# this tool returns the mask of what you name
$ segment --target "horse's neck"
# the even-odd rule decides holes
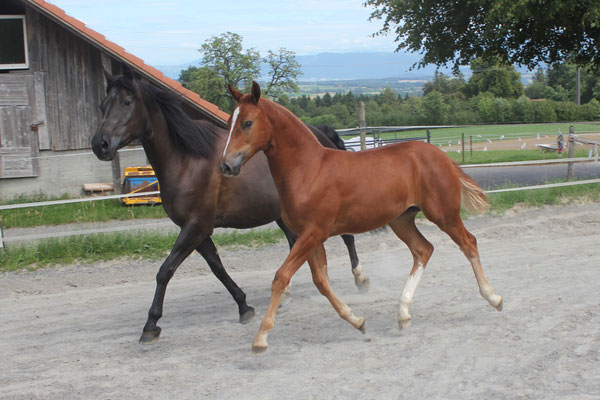
[[[317,165],[323,156],[325,149],[305,125],[290,113],[285,113],[279,117],[272,120],[273,128],[270,148],[265,152],[268,158],[271,173],[278,187],[286,185],[297,186],[311,179],[310,173],[320,169]]]
[[[173,144],[169,136],[167,124],[161,112],[153,112],[149,115],[152,115],[150,123],[151,134],[141,139],[146,155],[156,174],[160,181],[168,169],[170,173],[179,173],[175,170],[182,164],[174,161],[183,159],[182,151]],[[160,184],[164,185],[165,181]]]

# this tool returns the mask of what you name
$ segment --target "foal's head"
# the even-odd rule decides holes
[[[102,160],[112,160],[120,148],[141,137],[150,130],[148,116],[139,84],[133,77],[130,72],[125,72],[123,76],[111,76],[108,72],[104,71],[107,82],[107,95],[101,103],[102,119],[99,127],[92,140],[92,148],[97,157]]]
[[[219,164],[221,171],[228,176],[235,176],[239,174],[242,165],[253,156],[256,152],[267,149],[269,145],[271,137],[271,125],[263,107],[264,101],[260,99],[261,93],[260,86],[255,82],[252,83],[251,93],[245,95],[229,85],[229,90],[233,97],[238,103],[229,121],[229,134],[226,145]]]

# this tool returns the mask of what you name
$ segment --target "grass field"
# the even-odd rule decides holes
[[[497,139],[503,136],[507,139],[514,138],[536,137],[538,134],[542,136],[546,135],[555,140],[559,130],[563,133],[565,140],[571,125],[574,127],[575,134],[594,133],[600,132],[600,123],[576,123],[572,124],[564,123],[553,123],[551,124],[519,124],[497,125],[471,125],[462,127],[448,128],[430,129],[432,143],[442,143],[446,144],[449,140],[456,141],[460,140],[463,132],[467,141],[471,135],[474,142],[490,139]],[[422,137],[426,136],[426,130],[422,129],[417,129],[396,133],[384,133],[380,136],[387,139],[397,137]]]

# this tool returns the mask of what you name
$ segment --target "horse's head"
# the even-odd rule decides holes
[[[101,103],[102,119],[99,127],[92,140],[92,148],[97,157],[101,160],[109,161],[115,157],[117,150],[128,144],[136,138],[140,138],[150,130],[147,113],[139,85],[128,69],[123,76],[111,76],[108,72],[104,71],[107,82],[107,95]]]
[[[238,104],[235,108],[229,121],[229,134],[223,154],[220,158],[219,167],[223,173],[228,176],[235,176],[239,174],[242,165],[253,156],[256,152],[267,149],[269,145],[271,137],[271,126],[260,101],[261,92],[260,87],[256,82],[253,82],[251,92],[245,95],[229,85],[229,90]]]

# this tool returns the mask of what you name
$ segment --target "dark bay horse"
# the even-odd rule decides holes
[[[157,341],[161,331],[156,322],[161,318],[166,288],[177,268],[193,250],[198,251],[206,260],[212,271],[228,290],[239,307],[240,322],[245,323],[253,319],[255,314],[254,309],[246,303],[246,295],[229,276],[223,266],[211,237],[214,227],[252,228],[276,221],[286,234],[291,247],[295,237],[280,220],[280,202],[265,156],[259,156],[250,163],[240,179],[225,178],[219,173],[217,165],[218,157],[223,151],[228,132],[207,121],[193,121],[182,111],[175,96],[146,82],[135,79],[125,72],[125,76],[113,77],[106,74],[108,84],[106,97],[101,104],[103,119],[92,141],[93,151],[100,160],[113,160],[118,149],[139,138],[159,181],[163,207],[171,220],[180,227],[181,231],[169,255],[161,266],[156,278],[157,282],[156,291],[140,341],[145,344]],[[353,235],[342,235],[349,251],[355,282],[360,289],[365,290],[368,286],[368,278],[364,276],[355,251]],[[315,134],[325,146],[336,148],[322,132],[315,129]]]
[[[419,210],[457,243],[471,264],[482,296],[496,309],[502,310],[502,297],[496,294],[483,273],[475,237],[466,230],[460,216],[461,203],[467,209],[482,210],[489,206],[483,190],[437,147],[423,142],[408,142],[354,153],[333,151],[320,145],[303,123],[284,107],[260,97],[260,86],[254,82],[250,94],[244,95],[230,86],[230,91],[238,103],[229,121],[230,135],[220,163],[221,170],[227,176],[236,176],[260,149],[266,154],[271,172],[280,195],[283,221],[298,235],[297,241],[273,280],[270,304],[253,343],[253,350],[260,353],[268,347],[267,336],[274,326],[274,320],[282,292],[294,274],[304,262],[308,261],[314,282],[320,293],[325,295],[339,315],[364,333],[364,318],[356,316],[351,309],[334,294],[329,284],[326,255],[323,243],[331,235],[365,232],[388,224],[396,235],[407,244],[413,256],[413,266],[407,282],[401,295],[398,319],[400,328],[408,327],[410,320],[409,307],[424,270],[433,252],[433,246],[423,236],[415,225],[415,217]]]

